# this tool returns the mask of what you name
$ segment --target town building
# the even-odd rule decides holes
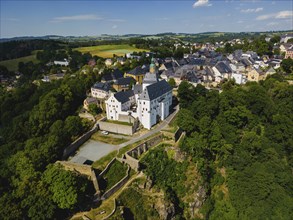
[[[56,61],[52,62],[55,64],[53,65],[67,66],[69,65],[69,63],[67,59],[62,60],[64,61]]]
[[[134,77],[124,77],[126,78],[121,78],[116,81],[113,85],[113,87],[117,92],[120,91],[125,91],[131,89],[134,84],[135,86],[136,81],[132,78]]]
[[[109,67],[109,66],[113,65],[113,60],[111,59],[106,59],[105,61],[105,65]]]
[[[291,58],[292,60],[293,58],[293,45],[292,48],[287,50],[285,55],[285,59]]]
[[[237,84],[245,84],[247,80],[245,76],[243,74],[239,73],[232,73],[231,78],[233,78]]]
[[[123,78],[123,72],[116,68],[113,72],[109,73],[106,74],[102,77],[101,82],[109,82],[107,83],[115,82],[113,83],[117,82],[118,79]]]
[[[91,86],[91,96],[95,98],[102,99],[106,99],[108,97],[111,87],[108,83],[98,82],[97,83],[96,82],[92,88]]]
[[[125,115],[133,117],[138,119],[144,128],[151,129],[151,127],[160,121],[165,119],[169,114],[169,110],[172,103],[172,87],[164,80],[159,81],[158,74],[154,63],[154,59],[152,59],[152,63],[150,66],[150,70],[145,75],[143,80],[142,85],[138,84],[135,85],[132,90],[124,91],[113,93],[110,96],[106,101],[106,112],[108,120],[118,120]]]
[[[264,80],[266,76],[264,72],[263,72],[259,69],[257,69],[253,68],[252,70],[248,72],[247,80],[250,81],[252,81],[259,82],[260,80]]]
[[[142,84],[143,80],[143,79],[145,75],[149,70],[149,67],[144,65],[143,66],[139,66],[124,74],[126,75],[123,76],[128,77],[133,77],[137,83]]]

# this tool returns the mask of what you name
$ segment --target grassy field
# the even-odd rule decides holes
[[[36,59],[36,55],[37,51],[33,51],[32,54],[32,55],[27,56],[14,59],[2,61],[0,61],[0,65],[7,67],[8,70],[11,71],[17,71],[18,69],[18,63],[20,62],[24,62],[24,63],[32,61],[33,63],[37,63],[40,62]]]
[[[104,176],[105,181],[106,179],[106,186],[105,191],[109,190],[112,187],[117,183],[124,177],[126,176],[127,166],[116,160],[111,166],[107,173]]]
[[[117,150],[115,150],[96,161],[92,164],[92,167],[95,169],[97,169],[101,171],[104,169],[105,169],[105,168],[110,161],[116,156],[117,152]]]
[[[110,123],[123,125],[132,126],[133,124],[132,123],[119,121],[113,120],[108,120],[108,119],[105,121]]]
[[[93,139],[97,141],[99,141],[110,144],[114,145],[118,145],[123,143],[129,140],[130,139],[122,138],[116,138],[111,136],[107,136],[98,132],[96,132],[96,133],[92,135],[91,139]]]
[[[136,48],[132,46],[124,44],[120,45],[103,45],[87,47],[82,47],[75,49],[83,53],[87,53],[88,52],[92,54],[94,57],[94,55],[105,58],[109,58],[113,57],[113,53],[114,54],[118,56],[123,56],[127,53],[136,52],[148,51],[150,50],[140,49]]]

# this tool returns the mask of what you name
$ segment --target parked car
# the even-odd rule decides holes
[[[101,131],[102,134],[107,135],[110,133],[106,131]]]

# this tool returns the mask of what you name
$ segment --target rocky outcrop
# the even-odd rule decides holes
[[[161,201],[163,202],[158,202],[156,203],[154,208],[156,209],[160,217],[160,219],[166,220],[170,220],[174,219],[175,215],[175,207],[173,203],[165,201]]]
[[[206,192],[204,187],[200,185],[195,195],[194,201],[189,203],[189,207],[190,213],[192,218],[199,217],[197,218],[201,218],[201,213],[200,215],[199,211],[203,204],[206,198]]]
[[[153,181],[148,177],[145,184],[145,189],[150,190],[151,189],[153,185]]]

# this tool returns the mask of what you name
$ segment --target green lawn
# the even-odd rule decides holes
[[[127,166],[116,160],[111,166],[107,173],[103,176],[106,181],[106,186],[105,191],[109,190],[112,187],[124,177],[126,176]]]
[[[24,62],[24,63],[32,61],[33,63],[37,63],[39,62],[36,58],[36,52],[38,51],[34,51],[33,50],[32,55],[27,56],[14,59],[2,61],[0,61],[0,65],[6,66],[9,71],[17,71],[18,69],[18,63],[20,62]]]
[[[109,122],[110,123],[124,125],[131,126],[134,124],[127,122],[112,120],[108,120],[108,119],[104,122]]]
[[[116,156],[117,152],[117,150],[115,150],[110,153],[101,158],[93,163],[92,166],[94,169],[98,169],[98,170],[102,171],[112,159]]]
[[[77,50],[83,53],[87,53],[88,52],[92,54],[93,56],[96,55],[100,57],[106,58],[110,58],[113,57],[113,54],[120,56],[124,56],[126,53],[137,52],[148,51],[150,50],[143,49],[139,49],[132,46],[125,44],[121,44],[123,45],[101,45],[97,46],[85,47],[76,48],[75,50]]]
[[[101,134],[98,132],[97,132],[91,136],[91,140],[92,139],[106,143],[110,144],[117,145],[121,144],[127,141],[128,141],[128,139],[122,138],[117,138],[110,136],[106,136],[108,135]]]

